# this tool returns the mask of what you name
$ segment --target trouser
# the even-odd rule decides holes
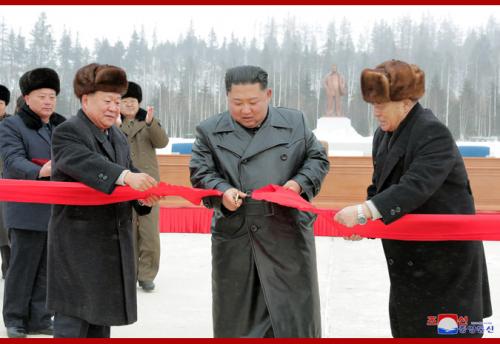
[[[47,278],[47,232],[35,231],[20,229],[10,229],[11,249],[11,253],[10,266],[7,272],[5,282],[3,312],[4,323],[6,327],[18,327],[26,329],[28,331],[35,331],[47,328],[51,325],[51,313],[47,311],[46,306]]]
[[[150,214],[142,216],[138,216],[136,212],[133,213],[134,245],[135,250],[137,273],[137,281],[153,281],[158,273],[160,260],[160,240],[158,224],[159,210],[159,206],[154,206],[151,210]]]
[[[10,255],[10,242],[8,236],[8,229],[4,226],[3,217],[3,209],[4,203],[0,201],[0,251],[2,262],[1,266],[2,278],[5,278],[7,270],[9,265]]]
[[[5,245],[0,247],[0,253],[2,261],[1,266],[2,279],[3,278],[5,278],[9,266],[10,258],[10,247],[9,245]]]
[[[91,324],[86,321],[82,319],[66,315],[60,313],[56,313],[54,319],[54,338],[110,338],[110,326],[98,325]]]

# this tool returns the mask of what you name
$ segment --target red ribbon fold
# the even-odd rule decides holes
[[[348,228],[333,222],[334,211],[329,209],[317,208],[292,191],[276,185],[269,185],[252,192],[251,198],[271,202],[305,211],[316,213],[320,216],[318,220],[327,222],[331,228],[331,236],[349,236],[353,234],[358,234],[364,237],[419,241],[474,240],[491,240],[500,241],[500,215],[494,214],[462,215],[407,215],[389,225],[385,225],[380,221],[369,221],[367,225]],[[22,202],[52,204],[81,205],[101,205],[140,199],[145,199],[152,195],[162,196],[179,196],[196,205],[201,203],[202,198],[210,196],[221,196],[222,192],[215,190],[206,190],[168,184],[162,182],[156,187],[144,192],[134,190],[127,186],[117,186],[111,196],[80,183],[70,182],[40,181],[0,179],[0,200],[10,202]]]

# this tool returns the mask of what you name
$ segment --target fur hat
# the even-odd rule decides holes
[[[60,91],[60,82],[58,74],[54,70],[50,68],[37,68],[23,74],[19,81],[19,85],[23,96],[27,95],[31,92],[38,89],[45,88],[53,89],[56,93],[57,96]]]
[[[10,101],[10,91],[5,86],[1,85],[0,86],[0,100],[3,100],[5,103],[5,105],[8,105]]]
[[[137,83],[129,81],[128,85],[128,89],[126,93],[126,94],[123,95],[122,98],[128,98],[128,97],[137,99],[140,104],[142,101],[142,90],[140,86]]]
[[[123,69],[112,65],[92,63],[79,69],[76,74],[73,82],[74,92],[77,97],[81,99],[82,96],[86,94],[91,94],[98,91],[118,93],[122,95],[126,92],[128,85],[126,73]]]
[[[400,101],[404,99],[409,99],[416,101],[424,95],[425,91],[425,77],[424,73],[418,66],[397,60],[390,60],[379,65],[374,69],[364,69],[361,74],[361,87],[363,98],[367,103],[383,103],[391,101]]]

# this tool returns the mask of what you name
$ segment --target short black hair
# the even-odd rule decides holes
[[[228,69],[225,75],[225,81],[226,93],[230,93],[232,85],[245,84],[253,84],[258,83],[261,85],[261,89],[266,89],[268,84],[268,73],[260,67],[256,66],[248,65],[243,65]]]

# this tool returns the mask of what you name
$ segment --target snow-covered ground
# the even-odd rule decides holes
[[[156,281],[157,289],[151,293],[146,293],[138,288],[138,322],[132,325],[112,328],[111,337],[212,337],[211,310],[211,294],[210,235],[196,234],[161,234],[162,252],[160,272]],[[324,337],[391,337],[388,315],[388,298],[389,282],[383,252],[379,240],[365,240],[358,242],[350,242],[339,238],[317,237],[317,251]],[[500,257],[500,242],[485,242],[486,254],[489,272],[491,293],[495,315],[487,320],[495,326],[495,332],[484,337],[500,337]],[[0,336],[6,335],[4,330],[0,328]]]

